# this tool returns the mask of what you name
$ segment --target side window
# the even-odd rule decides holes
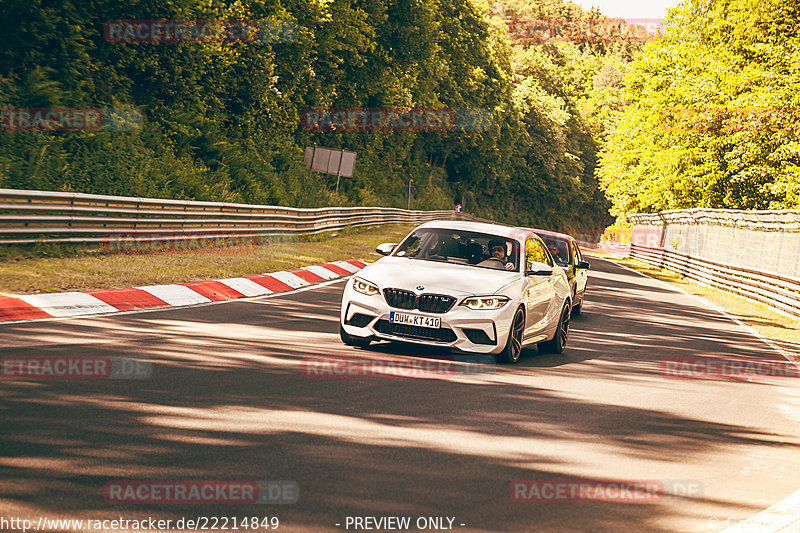
[[[571,242],[572,249],[572,253],[574,260],[574,264],[578,264],[577,263],[582,261],[583,259],[580,253],[580,251],[575,241]]]
[[[553,266],[553,260],[549,253],[540,241],[534,236],[529,236],[526,241],[526,270],[530,270],[530,264],[535,261],[546,264],[549,266]]]

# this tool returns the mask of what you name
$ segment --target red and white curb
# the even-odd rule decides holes
[[[0,296],[0,322],[9,322],[106,314],[130,311],[193,305],[261,296],[294,290],[316,283],[348,276],[362,269],[368,263],[357,260],[348,260],[316,265],[293,270],[239,278],[203,281],[180,284],[157,285],[132,288],[30,295]]]

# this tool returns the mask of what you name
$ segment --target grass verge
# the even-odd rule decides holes
[[[96,249],[68,247],[52,247],[45,249],[21,249],[5,250],[0,256],[0,293],[17,294],[119,288],[148,285],[176,283],[254,275],[339,260],[354,259],[376,260],[375,246],[383,242],[398,242],[415,226],[411,225],[388,225],[369,228],[348,228],[337,233],[326,233],[307,236],[275,237],[262,244],[183,250],[168,249],[107,253]]]
[[[642,273],[665,282],[690,294],[704,298],[751,327],[765,337],[773,340],[796,358],[800,357],[800,319],[791,318],[776,312],[765,305],[745,299],[735,294],[697,284],[670,271],[656,268],[637,260],[629,258],[623,258],[592,249],[589,253],[628,267]]]

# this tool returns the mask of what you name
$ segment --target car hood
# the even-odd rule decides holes
[[[472,266],[427,261],[407,258],[385,257],[361,270],[357,275],[384,288],[388,287],[405,289],[418,293],[430,293],[463,296],[482,294],[492,295],[506,285],[519,278],[519,273]],[[417,289],[421,285],[425,289]]]

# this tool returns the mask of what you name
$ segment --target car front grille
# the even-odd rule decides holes
[[[404,324],[399,324],[391,323],[387,320],[383,319],[376,322],[375,329],[381,333],[401,337],[447,343],[455,341],[457,337],[453,330],[448,328],[444,328],[434,329]]]
[[[423,294],[418,296],[413,292],[401,289],[392,288],[384,289],[384,296],[388,305],[395,308],[411,310],[416,309],[424,312],[440,314],[448,312],[452,308],[456,301],[455,297],[435,294]]]
[[[430,294],[424,294],[419,296],[417,303],[417,307],[420,311],[432,313],[445,313],[449,311],[455,303],[456,299],[449,296]]]
[[[416,305],[416,296],[414,292],[400,289],[388,288],[384,290],[384,296],[388,305],[395,308],[406,309],[415,309]]]

